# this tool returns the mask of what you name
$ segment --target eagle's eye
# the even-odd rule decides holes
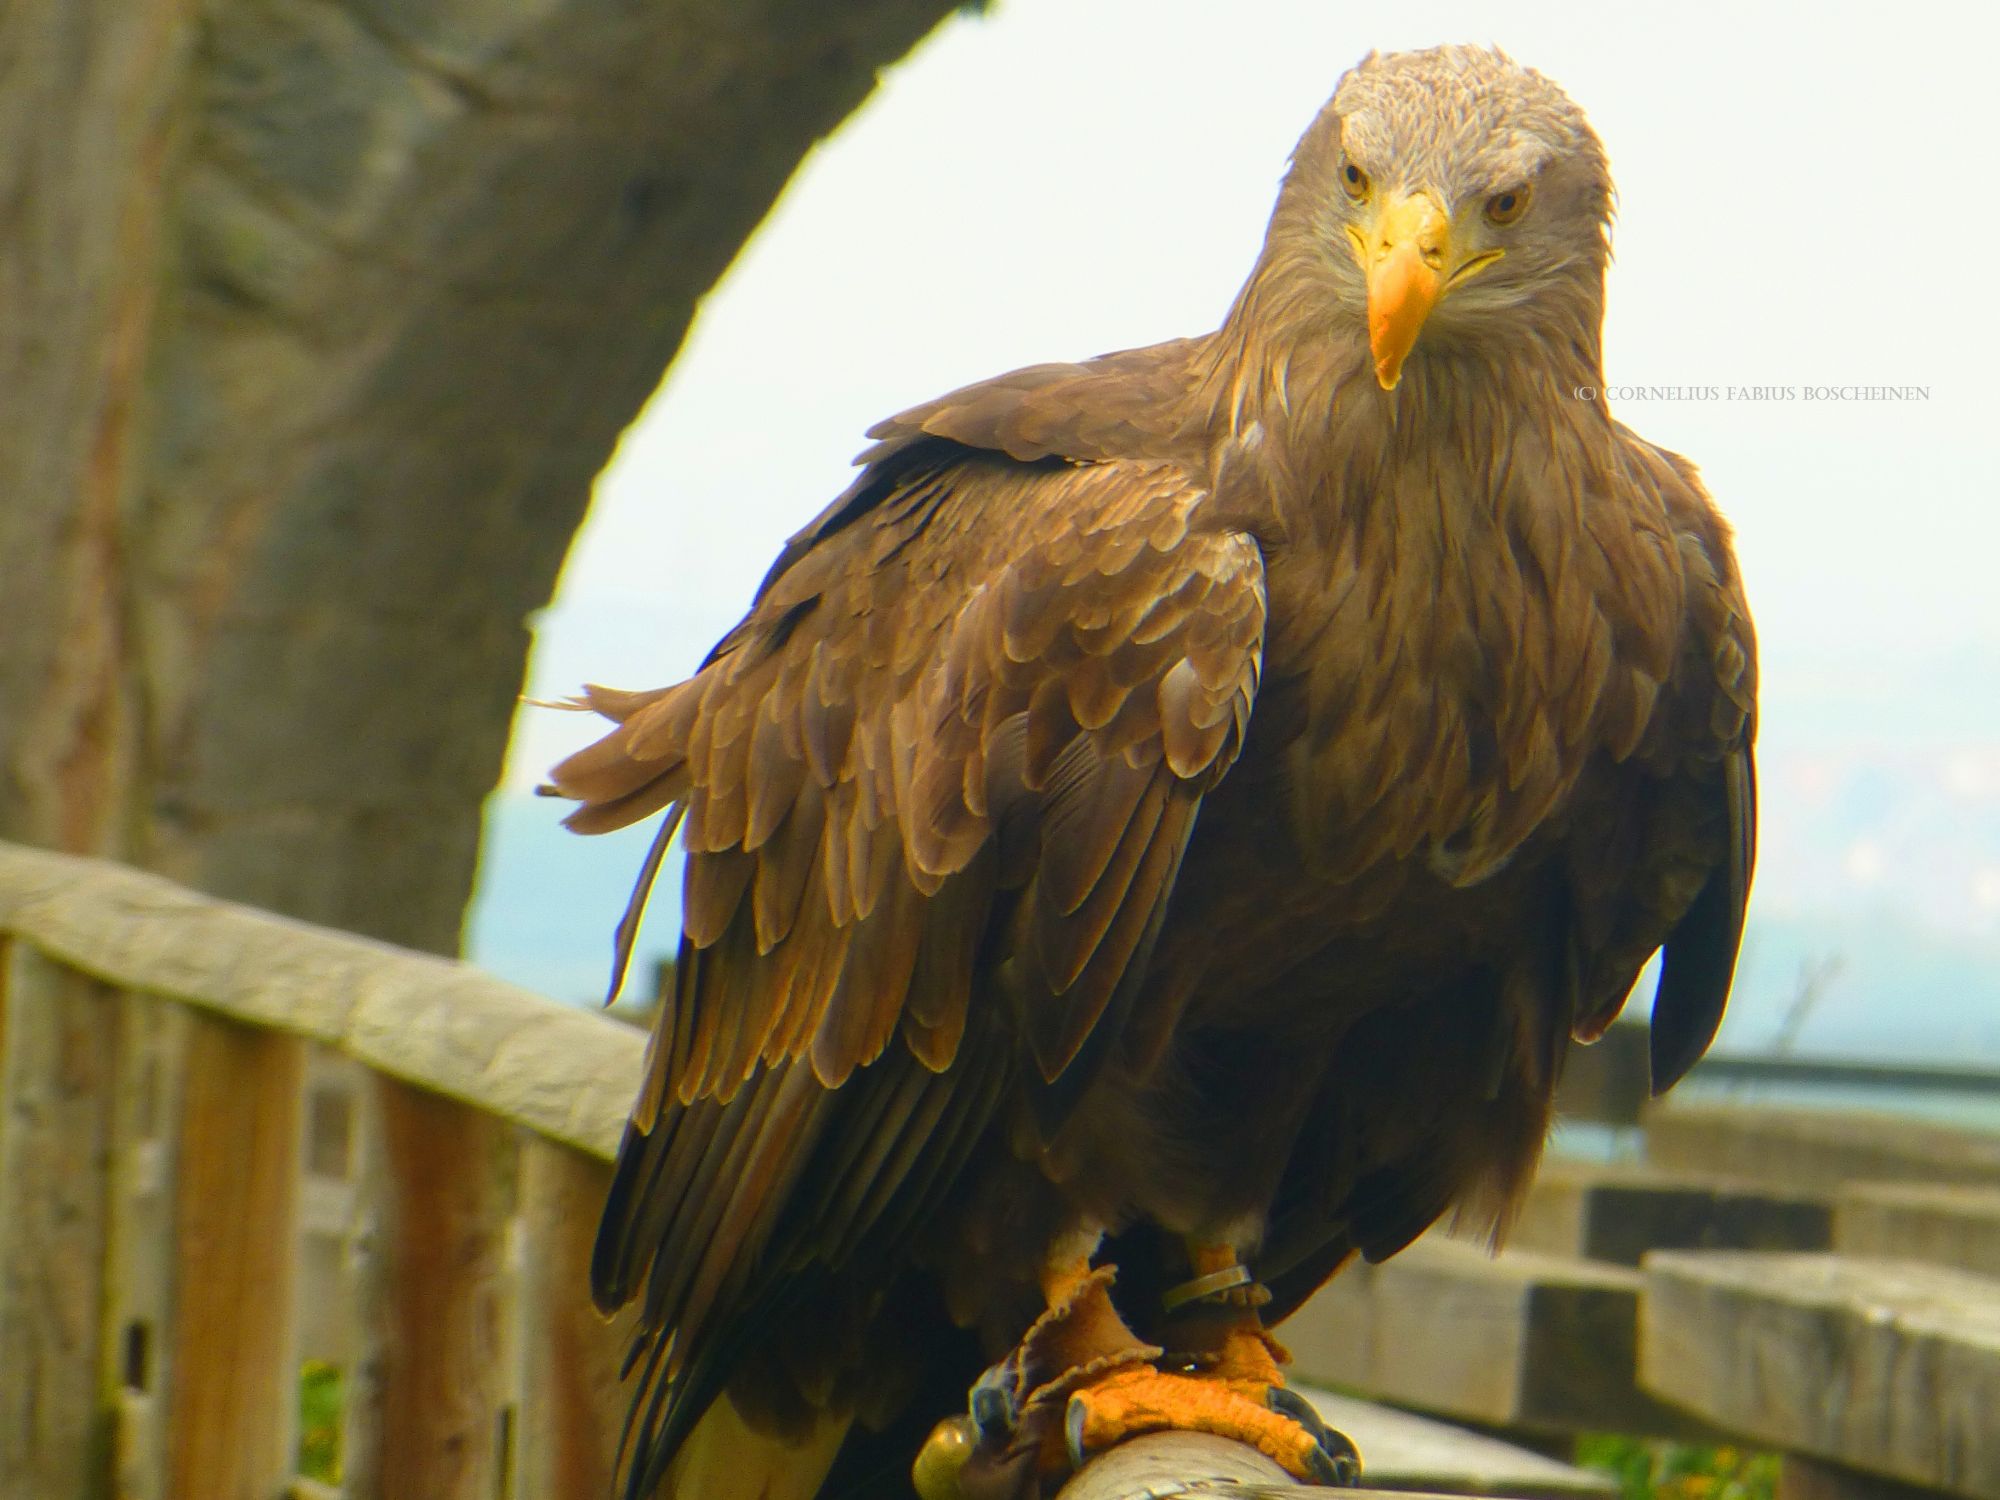
[[[1341,175],[1344,190],[1351,199],[1357,202],[1364,202],[1368,198],[1370,190],[1370,180],[1367,174],[1350,161],[1343,163]]]
[[[1485,206],[1485,213],[1489,221],[1497,225],[1506,225],[1517,221],[1526,211],[1530,201],[1532,190],[1529,185],[1525,184],[1499,192],[1489,198]]]

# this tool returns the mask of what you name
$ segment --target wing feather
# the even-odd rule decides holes
[[[1672,1087],[1701,1058],[1719,1028],[1740,948],[1754,856],[1755,789],[1752,756],[1747,747],[1731,754],[1724,763],[1720,789],[1725,835],[1725,858],[1711,873],[1665,943],[1653,1007],[1649,1042],[1651,1084],[1655,1096]]]
[[[1073,914],[1097,888],[1133,825],[1140,802],[1159,780],[1152,764],[1129,765],[1122,756],[1102,757],[1089,738],[1080,736],[1073,743],[1072,772],[1051,779],[1042,819],[1042,859],[1038,879],[1038,898],[1051,912],[1065,916]],[[1157,820],[1157,807],[1146,832]]]
[[[817,783],[807,778],[801,782],[780,826],[759,847],[753,887],[753,910],[759,953],[768,953],[789,935],[798,919],[819,854],[824,831],[824,795]]]
[[[683,930],[689,942],[700,949],[713,946],[734,921],[756,871],[757,861],[749,854],[735,847],[689,854],[683,884]],[[697,793],[695,810],[690,810],[689,821],[693,821],[700,802]]]
[[[1122,780],[1132,785],[1132,796],[1121,800],[1127,811],[1122,821],[1099,834],[1099,846],[1085,850],[1090,876],[1072,893],[1049,882],[1037,881],[1035,947],[1049,994],[1066,997],[1090,960],[1129,893],[1142,858],[1156,838],[1171,791],[1171,772],[1120,766]],[[1064,872],[1077,862],[1049,862],[1050,869]],[[1150,893],[1140,892],[1142,903]]]
[[[803,790],[807,769],[788,733],[788,726],[797,722],[786,714],[777,690],[764,699],[753,728],[745,783],[747,802],[747,825],[742,847],[753,853],[767,843],[787,817]]]
[[[1193,524],[1203,494],[1166,464],[1025,465],[949,447],[937,463],[909,463],[869,508],[783,558],[751,613],[690,681],[655,694],[596,694],[621,726],[553,772],[556,790],[582,800],[572,826],[602,829],[644,804],[682,808],[686,862],[675,992],[650,1049],[644,1110],[628,1132],[592,1271],[596,1295],[612,1306],[645,1287],[628,1486],[660,1468],[712,1373],[706,1361],[776,1305],[773,1277],[917,1222],[1018,1076],[1043,1090],[1036,1109],[1049,1129],[1083,1086],[1134,1000],[1203,793],[1228,771],[1246,732],[1261,664],[1264,605],[1262,556],[1248,536]]]

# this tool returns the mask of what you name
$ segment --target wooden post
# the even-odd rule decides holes
[[[506,1123],[452,1100],[384,1077],[373,1088],[374,1115],[367,1130],[366,1215],[371,1216],[362,1271],[362,1351],[349,1386],[346,1473],[348,1493],[360,1500],[490,1500],[499,1493],[506,1373],[501,1345],[509,1212],[506,1166],[514,1135]]]
[[[109,1194],[107,1180],[116,1071],[118,1011],[107,988],[60,967],[18,939],[0,946],[0,992],[4,992],[6,1046],[0,1078],[0,1387],[0,1496],[7,1500],[96,1500],[108,1492],[111,1464],[111,1408],[100,1382]]]
[[[202,1012],[190,1012],[175,1192],[175,1301],[168,1414],[167,1500],[267,1500],[289,1483],[295,1466],[295,1429],[300,1369],[293,1338],[304,1043],[295,1037],[252,1028]]]
[[[542,1496],[595,1496],[609,1494],[625,1403],[617,1372],[632,1331],[633,1310],[607,1321],[590,1302],[588,1271],[591,1247],[611,1175],[606,1163],[531,1133],[524,1137],[521,1155],[522,1286],[519,1302],[522,1373],[517,1494],[526,1500]]]
[[[111,1215],[105,1254],[106,1274],[104,1388],[113,1394],[117,1414],[114,1491],[120,1500],[161,1500],[165,1478],[166,1444],[163,1408],[174,1378],[170,1365],[176,1268],[170,1185],[175,1181],[187,1010],[151,996],[126,993],[117,997],[120,1019],[110,1164]]]

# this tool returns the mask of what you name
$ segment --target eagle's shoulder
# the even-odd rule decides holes
[[[1182,458],[1179,426],[1204,339],[1180,339],[1080,361],[1036,364],[965,386],[876,423],[866,434],[874,441],[855,459],[860,472],[847,488],[787,542],[763,582],[764,591],[816,546],[872,511],[915,474],[984,454],[1039,469],[1078,464],[1167,461]]]

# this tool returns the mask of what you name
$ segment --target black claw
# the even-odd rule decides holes
[[[1081,1397],[1072,1396],[1066,1406],[1065,1419],[1065,1443],[1067,1456],[1072,1470],[1081,1469],[1087,1458],[1083,1443],[1083,1435],[1087,1414],[1087,1409]]]
[[[1300,1424],[1314,1437],[1317,1447],[1309,1458],[1317,1482],[1328,1486],[1351,1487],[1359,1483],[1360,1459],[1358,1451],[1347,1436],[1329,1427],[1307,1398],[1283,1386],[1271,1386],[1267,1394],[1267,1403],[1272,1410]]]
[[[1014,1432],[1019,1415],[1012,1382],[1003,1366],[994,1366],[986,1371],[972,1388],[969,1397],[970,1415],[982,1443],[1004,1443]]]
[[[1329,1430],[1317,1411],[1307,1399],[1288,1387],[1273,1385],[1267,1389],[1267,1404],[1270,1409],[1304,1426],[1323,1445]]]
[[[1359,1469],[1356,1461],[1343,1455],[1330,1455],[1323,1449],[1315,1448],[1307,1458],[1316,1483],[1323,1486],[1344,1488],[1359,1485]]]

